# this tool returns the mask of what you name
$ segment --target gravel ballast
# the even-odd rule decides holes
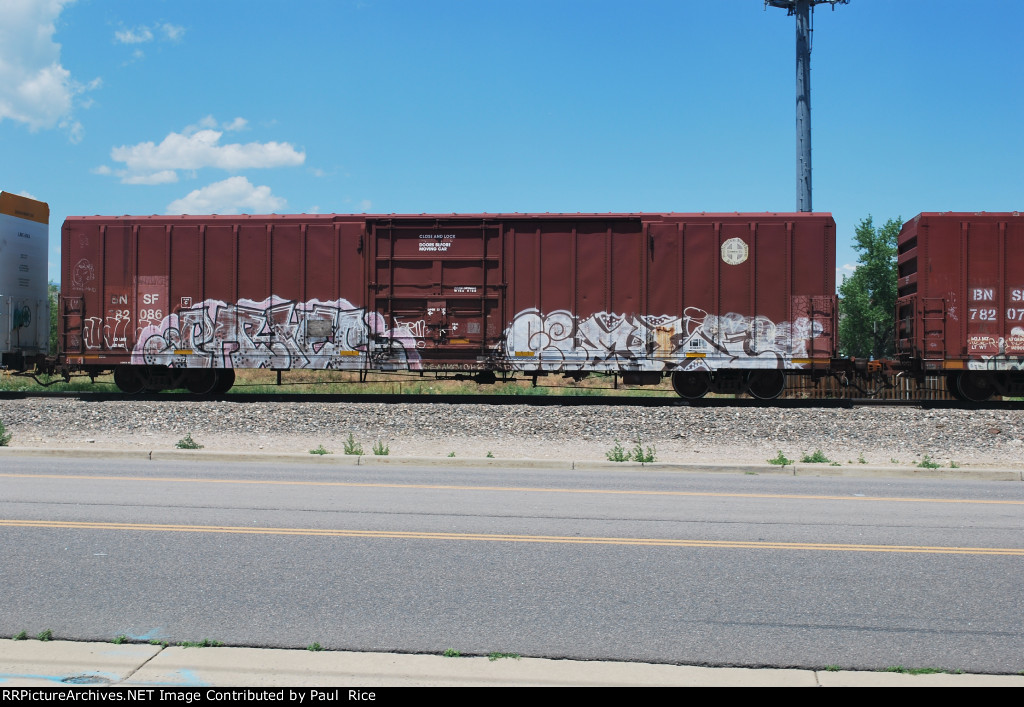
[[[617,441],[628,449],[639,442],[655,448],[657,461],[681,463],[762,463],[782,452],[791,459],[820,450],[830,459],[841,464],[916,465],[926,456],[944,466],[1018,468],[1024,455],[1024,410],[927,410],[899,407],[830,409],[484,405],[386,403],[152,401],[84,401],[73,399],[0,400],[0,419],[12,435],[11,447],[170,449],[187,434],[210,451],[306,452],[319,446],[340,455],[350,432],[368,454],[375,441],[389,446],[391,455],[479,457],[602,460]]]

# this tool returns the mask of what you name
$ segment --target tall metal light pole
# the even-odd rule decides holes
[[[826,3],[833,7],[837,4],[847,4],[849,0],[765,0],[765,7],[769,6],[787,9],[789,15],[796,15],[796,106],[797,210],[803,212],[812,212],[810,84],[811,17],[815,5]]]

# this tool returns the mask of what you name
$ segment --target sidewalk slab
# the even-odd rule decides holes
[[[56,687],[80,684],[106,685],[119,684],[162,650],[160,646],[144,644],[126,644],[25,640],[0,639],[0,684],[4,687]]]
[[[435,655],[419,655],[239,648],[185,648],[172,647],[163,651],[125,683],[135,686],[158,684],[265,687],[286,686],[325,687],[340,685],[353,685],[362,687],[465,686],[816,686],[814,672],[805,670],[767,670],[732,668],[722,669],[621,662],[595,662],[525,658],[504,658],[492,661],[485,657],[446,657]]]

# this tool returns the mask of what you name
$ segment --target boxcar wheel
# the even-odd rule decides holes
[[[967,402],[967,400],[962,394],[959,389],[959,380],[960,374],[956,373],[948,373],[946,379],[947,392],[956,400],[962,402]]]
[[[686,399],[693,400],[701,398],[710,390],[710,378],[707,372],[699,371],[682,372],[676,372],[672,374],[672,385],[677,394]]]
[[[781,370],[775,369],[754,370],[749,374],[748,390],[749,394],[756,399],[767,400],[779,397],[785,388],[786,380],[785,374]]]
[[[215,369],[216,379],[216,384],[211,392],[218,395],[226,393],[233,385],[235,380],[235,374],[233,369]]]
[[[185,385],[189,392],[196,395],[206,395],[214,392],[218,382],[218,377],[215,369],[198,369],[190,371],[185,381]]]
[[[970,402],[983,402],[989,399],[995,390],[990,375],[984,373],[971,371],[960,374],[957,383],[957,387],[963,398]]]
[[[126,365],[118,365],[114,371],[114,383],[121,392],[131,395],[137,395],[143,392],[146,388],[146,376],[142,375],[145,369],[141,367]]]

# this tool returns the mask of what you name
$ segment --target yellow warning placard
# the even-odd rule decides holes
[[[5,192],[0,192],[0,214],[3,214],[43,224],[48,224],[49,216],[49,208],[47,203],[26,197]]]

